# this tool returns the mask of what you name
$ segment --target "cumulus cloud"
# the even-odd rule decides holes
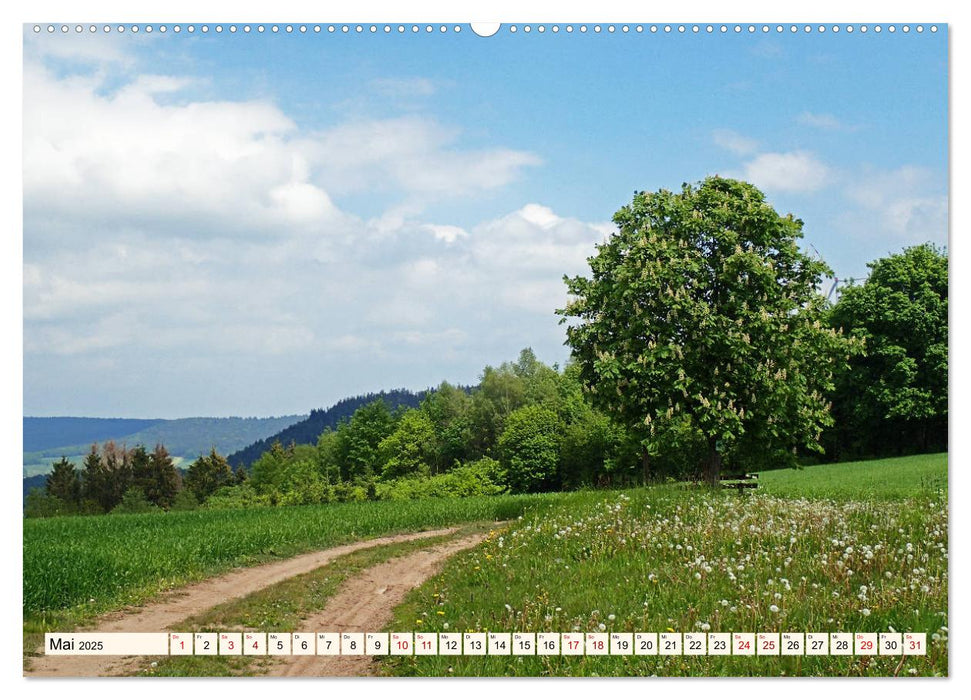
[[[137,76],[108,93],[99,74],[58,77],[37,60],[25,64],[24,133],[24,202],[26,219],[60,217],[74,222],[102,220],[168,235],[178,230],[196,236],[294,235],[301,232],[322,235],[348,234],[359,226],[359,220],[338,208],[331,196],[372,191],[389,191],[431,199],[468,195],[508,185],[539,158],[527,152],[504,148],[464,149],[457,147],[461,132],[423,116],[349,122],[314,134],[302,130],[276,105],[268,101],[182,101],[170,99],[190,83],[182,77],[153,74]]]
[[[595,245],[602,242],[613,228],[611,224],[581,222],[576,219],[559,216],[548,207],[532,203],[503,217],[480,224],[473,230],[470,244],[472,255],[480,274],[495,280],[498,297],[509,307],[537,313],[552,314],[554,309],[562,307],[566,300],[566,288],[561,279],[564,274],[573,275],[587,271],[587,259],[595,253]]]
[[[833,177],[832,170],[812,152],[804,150],[796,150],[784,152],[762,152],[760,143],[756,140],[729,129],[718,129],[712,132],[712,139],[716,145],[744,159],[740,171],[731,170],[725,175],[748,181],[769,192],[814,192],[832,183]]]
[[[824,187],[831,182],[832,176],[831,169],[810,152],[800,150],[789,152],[762,153],[745,163],[741,174],[742,178],[769,192],[814,192]]]
[[[561,347],[563,334],[554,311],[567,301],[562,275],[587,272],[586,260],[611,227],[563,216],[542,205],[533,204],[468,228],[449,244],[424,229],[445,224],[406,224],[395,233],[395,240],[426,240],[427,247],[403,245],[389,258],[380,256],[388,241],[363,230],[359,245],[338,247],[334,261],[314,261],[309,241],[197,239],[177,244],[155,236],[122,237],[81,251],[63,250],[24,265],[25,367],[28,406],[44,398],[47,386],[74,386],[73,393],[103,405],[119,392],[138,391],[155,413],[226,411],[227,401],[245,413],[304,409],[344,395],[400,385],[405,375],[417,389],[443,380],[472,381],[481,365],[507,358],[527,344],[546,354]],[[54,390],[47,400],[71,400]],[[71,378],[90,385],[86,393]]]
[[[464,150],[453,148],[461,132],[457,129],[446,127],[426,117],[408,116],[381,120],[356,120],[314,135],[301,146],[321,165],[319,179],[329,191],[342,194],[364,190],[382,190],[397,189],[416,194],[438,196],[461,196],[477,191],[497,188],[510,183],[521,174],[523,168],[540,164],[540,159],[532,153],[503,148]]]
[[[107,222],[111,227],[128,226],[160,234],[220,235],[233,237],[348,225],[327,192],[311,179],[313,165],[300,151],[294,123],[272,103],[260,101],[160,104],[157,95],[179,90],[186,82],[178,77],[151,75],[133,80],[112,94],[103,94],[98,78],[57,78],[37,63],[25,65],[24,130],[24,193],[25,223],[31,236],[44,235],[43,227],[31,225],[37,220],[58,217],[74,222]]]
[[[893,170],[865,169],[846,187],[846,197],[858,207],[844,216],[844,221],[856,231],[887,237],[904,244],[927,242],[946,243],[948,228],[948,204],[947,197],[928,169],[914,166],[904,166]]]
[[[816,129],[824,129],[828,131],[835,131],[848,128],[845,124],[831,114],[822,113],[818,114],[811,112],[804,112],[795,119],[804,126],[810,126]]]

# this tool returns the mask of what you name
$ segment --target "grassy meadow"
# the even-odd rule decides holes
[[[940,490],[947,491],[947,453],[818,465],[799,470],[788,469],[762,472],[759,478],[761,492],[786,497],[880,500],[904,499],[922,494],[932,496]]]
[[[946,484],[946,454],[858,464],[830,465],[767,475],[758,494],[686,488],[673,485],[624,492],[588,493],[579,501],[520,519],[513,526],[494,532],[483,546],[452,558],[442,573],[411,593],[388,630],[564,632],[899,631],[927,632],[929,652],[926,657],[843,657],[419,657],[386,659],[382,668],[388,675],[606,675],[758,676],[803,675],[947,675],[948,520],[946,490],[931,487]]]

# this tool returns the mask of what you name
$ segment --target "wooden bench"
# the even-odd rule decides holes
[[[740,492],[746,489],[754,489],[758,488],[758,473],[733,473],[720,475],[719,484],[722,488],[733,488]],[[695,487],[700,487],[705,483],[698,474],[681,480],[681,483]]]
[[[720,476],[720,485],[724,488],[734,488],[740,493],[745,489],[757,489],[759,485],[757,480],[758,478],[758,473],[742,473],[724,474]]]

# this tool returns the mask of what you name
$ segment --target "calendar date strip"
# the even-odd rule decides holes
[[[794,656],[926,656],[926,633],[812,632],[707,633],[689,632],[571,633],[478,632],[460,633],[408,632],[272,632],[108,633],[90,632],[86,633],[46,633],[44,649],[46,655],[255,656],[326,655],[339,656],[658,656],[748,656],[763,657]]]

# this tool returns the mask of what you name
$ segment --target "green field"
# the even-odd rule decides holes
[[[161,591],[235,567],[396,532],[411,532],[473,521],[510,519],[520,515],[527,506],[553,502],[555,495],[538,495],[345,504],[240,510],[203,510],[157,514],[31,519],[24,520],[23,559],[23,611],[26,618],[69,612],[77,617],[142,602]]]
[[[900,499],[922,494],[932,496],[942,489],[947,491],[947,453],[821,465],[798,470],[786,469],[760,473],[760,491],[774,495],[789,497],[846,499]]]
[[[771,675],[947,675],[947,491],[929,492],[926,479],[946,478],[946,455],[931,457],[818,467],[771,475],[765,494],[688,490],[673,485],[625,492],[584,494],[584,499],[522,520],[491,537],[483,546],[452,559],[443,572],[412,593],[388,630],[469,631],[679,631],[915,631],[928,633],[929,655],[909,658],[898,670],[899,657],[746,658],[738,657],[420,657],[388,659],[382,666],[388,675],[608,675]],[[863,474],[879,474],[884,485],[873,498]],[[810,491],[831,494],[839,499],[808,498],[799,495]],[[891,493],[908,493],[914,497],[893,499]]]

